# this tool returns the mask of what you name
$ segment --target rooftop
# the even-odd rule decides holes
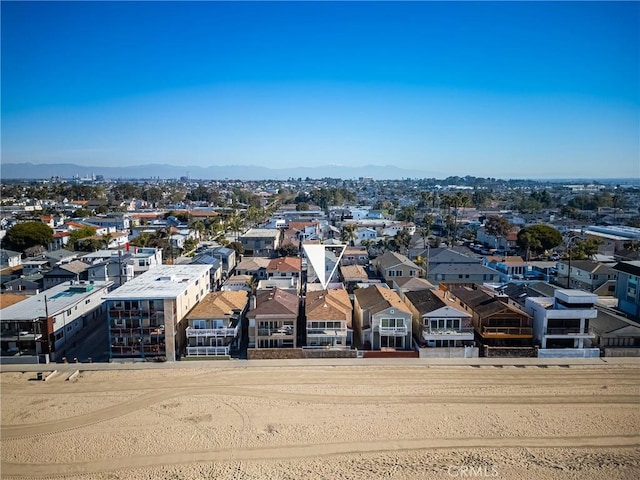
[[[143,298],[152,299],[158,299],[163,298],[170,299],[174,299],[184,292],[190,286],[203,276],[208,278],[209,272],[211,265],[157,265],[149,270],[118,288],[106,296],[106,300],[135,299]]]
[[[98,290],[109,287],[114,282],[98,281],[92,283],[86,282],[79,283],[75,281],[72,285],[68,282],[58,285],[36,295],[30,297],[20,302],[2,309],[0,316],[2,320],[31,320],[48,316],[54,316],[92,295],[94,295]]]

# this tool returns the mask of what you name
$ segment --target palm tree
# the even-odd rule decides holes
[[[431,228],[434,222],[434,216],[431,214],[425,214],[423,221],[424,226],[417,230],[419,234],[423,240],[424,248],[426,248],[427,240],[431,232]]]
[[[420,255],[418,255],[416,259],[414,261],[415,264],[421,268],[423,272],[420,273],[426,272],[426,265],[427,263],[425,258]]]
[[[104,248],[107,249],[109,248],[109,244],[112,238],[112,235],[109,231],[101,236],[101,241],[104,245]]]
[[[460,208],[464,208],[464,206],[468,205],[470,199],[467,193],[458,190],[452,199],[452,204],[454,207],[454,227],[453,240],[455,241],[457,236],[458,214]]]
[[[354,243],[354,240],[357,238],[356,227],[354,224],[346,224],[342,226],[341,239],[342,241],[349,242],[353,247]]]
[[[206,230],[204,223],[200,220],[195,220],[191,225],[191,229],[195,231],[198,235],[198,238],[201,239],[204,237],[204,234]]]
[[[229,218],[228,224],[227,222],[228,227],[231,231],[235,233],[235,240],[237,241],[239,237],[239,232],[243,229],[244,225],[244,220],[237,212],[233,212],[235,213]]]

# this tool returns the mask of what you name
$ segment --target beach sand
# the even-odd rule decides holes
[[[35,381],[35,373],[1,373],[2,478],[135,479],[379,479],[499,478],[532,479],[640,479],[640,366],[498,367],[399,365],[325,366],[317,365],[227,367],[224,362],[203,362],[201,367],[116,371],[82,371],[74,381],[65,381],[69,373],[60,373],[47,382]]]

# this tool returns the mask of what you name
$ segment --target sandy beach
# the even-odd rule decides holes
[[[67,380],[70,372],[60,372],[48,381],[36,381],[35,373],[1,373],[2,478],[135,479],[379,479],[499,478],[538,479],[640,479],[640,365],[503,366],[351,365],[347,366],[305,365],[228,367],[216,361],[195,367],[121,371],[82,371],[72,382]]]

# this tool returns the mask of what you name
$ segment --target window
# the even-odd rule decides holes
[[[193,320],[193,327],[196,329],[205,329],[206,327],[206,321],[204,320]]]
[[[68,309],[66,313],[68,315],[66,316],[70,316],[72,312],[71,309]]]
[[[627,283],[627,290],[626,294],[628,302],[629,301],[635,301],[637,293],[637,280],[633,279],[630,277]]]

